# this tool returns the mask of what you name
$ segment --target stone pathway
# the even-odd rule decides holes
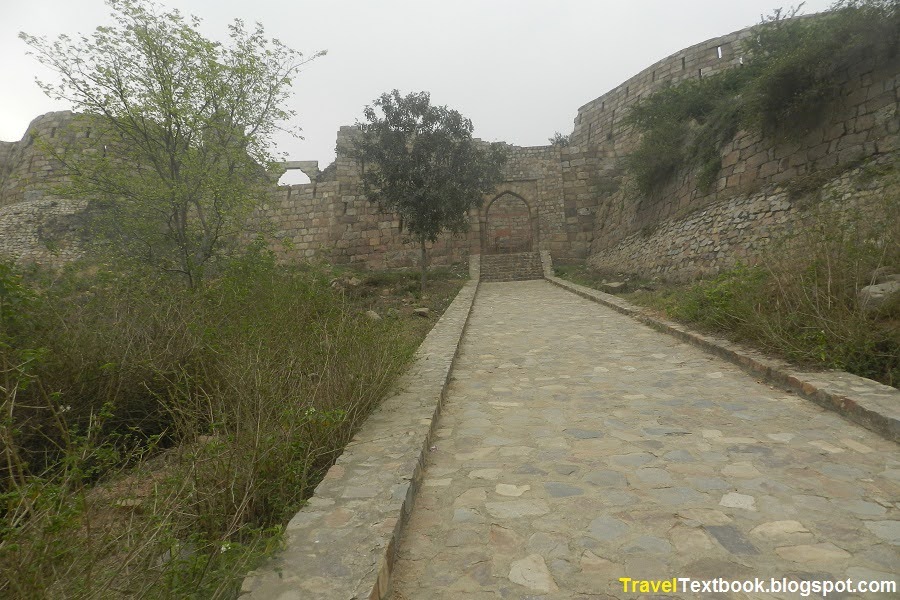
[[[529,598],[577,599],[657,597],[623,592],[619,577],[660,580],[675,577],[742,579],[762,578],[895,580],[900,572],[900,454],[896,445],[810,402],[757,382],[737,367],[543,281],[481,285],[437,431],[437,437],[394,571],[393,600]],[[687,595],[715,598],[800,598],[799,594],[758,595],[740,593]],[[867,597],[833,593],[829,598]]]

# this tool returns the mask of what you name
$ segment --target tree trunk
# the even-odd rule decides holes
[[[425,239],[420,237],[420,247],[421,251],[420,258],[420,265],[421,269],[420,280],[420,294],[424,295],[425,290],[426,278],[427,265],[426,260],[426,252]]]

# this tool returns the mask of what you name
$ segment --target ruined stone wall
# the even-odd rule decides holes
[[[91,146],[85,142],[90,134],[89,126],[85,120],[69,111],[47,113],[33,120],[20,142],[0,142],[0,257],[11,257],[24,262],[34,262],[51,265],[61,265],[82,255],[80,231],[83,224],[82,214],[87,202],[56,197],[53,193],[53,187],[67,181],[66,173],[61,163],[51,156],[53,152],[84,151]]]
[[[255,215],[253,229],[265,232],[271,241],[269,246],[283,262],[293,262],[312,259],[326,260],[336,264],[353,264],[374,268],[388,268],[418,265],[419,248],[417,244],[406,241],[405,232],[401,232],[399,220],[394,216],[381,213],[376,206],[366,201],[357,190],[339,181],[324,182],[277,187],[268,203],[259,209]],[[467,254],[467,239],[444,236],[434,244],[427,244],[430,264],[446,264],[462,261]]]
[[[309,184],[277,187],[267,205],[256,213],[255,227],[272,229],[272,248],[283,261],[294,261],[317,257],[335,263],[350,263],[375,268],[411,266],[418,264],[420,248],[405,235],[397,216],[382,213],[378,207],[366,199],[361,188],[358,166],[348,155],[347,148],[356,127],[341,127],[337,137],[337,156],[335,162]],[[472,211],[469,216],[471,227],[468,233],[457,236],[443,235],[433,244],[427,245],[430,264],[450,264],[466,260],[469,254],[495,250],[490,241],[492,223],[489,207],[496,206],[495,216],[504,212],[497,199],[501,197],[515,197],[522,203],[516,209],[516,227],[520,236],[527,229],[531,243],[546,249],[555,243],[558,249],[564,240],[562,220],[560,149],[552,146],[525,148],[508,146],[509,160],[504,169],[505,180],[494,191],[483,198],[481,207]]]
[[[880,176],[885,173],[897,173],[900,168],[900,154],[875,156],[861,165],[833,177],[820,188],[801,194],[798,182],[793,186],[772,185],[755,192],[735,195],[709,204],[677,218],[668,219],[629,235],[607,250],[593,254],[587,261],[592,267],[604,272],[621,272],[676,281],[685,281],[714,274],[738,264],[753,264],[765,259],[775,244],[787,243],[815,221],[824,210],[830,220],[843,216],[848,218],[860,212],[873,222],[882,222],[889,203],[897,204],[900,200],[896,179]]]
[[[347,145],[355,131],[355,127],[341,127],[337,137],[337,155],[335,163],[308,184],[275,187],[266,205],[259,209],[254,218],[253,229],[267,230],[272,241],[270,247],[281,260],[289,262],[317,258],[339,264],[353,264],[375,268],[388,268],[417,265],[419,258],[419,246],[409,241],[396,216],[382,213],[377,206],[367,201],[362,193],[358,168],[355,162],[347,156]],[[469,236],[455,237],[445,234],[436,243],[427,245],[430,263],[438,265],[464,261],[468,254]]]
[[[478,215],[479,231],[487,232],[490,222],[489,208],[492,201],[504,194],[515,194],[528,205],[533,229],[534,250],[549,250],[559,255],[567,252],[567,238],[565,222],[565,210],[562,197],[563,173],[560,148],[556,146],[522,147],[509,146],[509,159],[503,170],[505,179],[496,189],[484,199],[484,204]],[[484,236],[473,243],[473,251],[490,251],[489,235]]]
[[[54,186],[64,183],[67,179],[63,165],[53,157],[54,152],[60,155],[74,150],[81,152],[92,148],[91,129],[86,119],[69,111],[50,112],[33,120],[22,139],[17,142],[3,142],[0,146],[0,207],[27,200],[35,200],[52,195],[51,191]]]
[[[627,206],[619,210],[622,199],[619,188],[622,172],[620,159],[630,153],[639,143],[639,136],[623,122],[631,107],[644,98],[668,84],[675,84],[688,79],[708,76],[728,68],[739,66],[744,59],[739,42],[749,35],[749,28],[700,43],[675,53],[655,63],[608,92],[579,108],[568,146],[562,152],[566,244],[564,251],[554,253],[561,258],[587,258],[598,237],[605,243],[612,243],[629,233],[634,219]]]
[[[622,161],[640,142],[639,134],[623,122],[633,105],[665,85],[742,66],[741,42],[751,34],[749,28],[697,44],[662,59],[579,109],[568,146],[510,147],[503,182],[483,198],[482,208],[470,212],[470,232],[458,237],[444,236],[428,248],[433,264],[463,261],[468,254],[503,250],[495,243],[500,229],[507,228],[512,237],[523,238],[528,231],[534,250],[550,251],[557,261],[591,258],[590,263],[619,271],[634,268],[670,275],[705,272],[750,256],[767,234],[768,218],[781,219],[782,209],[762,210],[763,205],[781,207],[783,191],[775,188],[792,180],[851,166],[863,159],[896,154],[900,143],[900,83],[899,68],[876,70],[862,62],[844,76],[842,99],[833,106],[825,124],[794,144],[775,144],[752,133],[741,132],[722,149],[722,168],[711,190],[701,191],[692,172],[681,173],[653,198],[638,194],[622,168]],[[377,268],[417,265],[419,249],[407,240],[396,216],[383,214],[363,197],[357,166],[345,150],[355,127],[343,127],[338,133],[336,162],[321,172],[313,161],[291,163],[311,176],[309,185],[273,186],[269,201],[255,213],[247,237],[265,231],[277,256],[288,262],[316,258]],[[96,145],[89,128],[70,113],[51,113],[35,120],[21,142],[0,143],[0,207],[45,199],[53,185],[65,179],[65,173],[30,141],[35,134],[57,145]],[[743,222],[742,232],[711,257],[692,249],[707,228],[735,227]],[[732,206],[738,213],[763,214],[758,220],[737,222],[689,218],[704,207]],[[0,236],[0,252],[18,257],[43,256],[42,251],[24,250],[23,232],[15,244]],[[0,226],[11,232],[29,210],[1,213]],[[519,198],[527,208],[514,218],[502,208],[510,198]],[[655,232],[653,250],[637,248],[648,232]],[[491,203],[495,215],[508,223],[491,223]],[[752,210],[739,208],[744,201],[754,203]],[[669,243],[657,237],[671,232]]]
[[[86,205],[85,201],[48,197],[30,199],[0,207],[0,259],[10,257],[22,262],[35,263],[52,266],[60,266],[83,255],[81,232],[83,225],[83,212]]]
[[[846,74],[840,99],[831,106],[824,123],[799,140],[789,143],[776,143],[754,132],[740,131],[733,140],[722,148],[722,167],[711,189],[705,191],[699,187],[695,171],[680,173],[661,191],[650,197],[641,195],[633,188],[622,186],[600,202],[597,208],[592,252],[597,253],[611,247],[630,234],[708,204],[807,174],[857,162],[863,158],[895,152],[900,146],[900,119],[898,115],[898,83],[900,79],[895,69],[874,70],[861,63],[855,71]],[[629,132],[624,137],[633,141],[639,139]]]
[[[565,200],[574,254],[581,254],[589,243],[590,264],[610,270],[625,271],[640,267],[639,274],[664,273],[673,278],[719,270],[720,266],[752,258],[768,237],[767,226],[758,229],[755,222],[742,222],[741,244],[723,246],[731,258],[716,253],[705,259],[692,250],[694,234],[701,237],[715,211],[705,220],[684,219],[706,206],[745,202],[749,196],[778,206],[783,190],[773,187],[796,178],[847,168],[864,159],[895,154],[900,146],[900,64],[875,70],[870,62],[861,62],[843,75],[839,97],[829,108],[823,124],[793,143],[776,143],[755,133],[740,130],[733,140],[722,148],[722,167],[710,189],[700,189],[695,171],[680,173],[665,187],[651,197],[641,195],[623,174],[622,161],[641,142],[639,133],[623,122],[632,106],[667,83],[713,74],[727,68],[740,68],[745,58],[741,55],[740,42],[750,34],[747,29],[698,44],[661,60],[579,110],[569,149],[564,150],[565,184]],[[637,251],[636,244],[647,231],[654,231],[657,251]],[[682,231],[666,244],[658,236],[674,227]],[[686,243],[682,229],[688,223],[697,228]],[[764,188],[769,189],[768,196],[757,194]],[[659,256],[655,263],[646,259],[651,255]],[[634,259],[636,251],[644,258]]]
[[[13,168],[14,164],[13,153],[18,147],[18,143],[14,142],[4,142],[0,141],[0,190],[3,187],[3,183],[9,175]]]

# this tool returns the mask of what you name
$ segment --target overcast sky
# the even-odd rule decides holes
[[[202,17],[205,36],[224,40],[227,25],[233,18],[262,22],[268,33],[307,55],[326,49],[329,54],[308,64],[295,82],[292,103],[305,139],[278,139],[278,149],[287,152],[291,160],[319,160],[321,169],[333,160],[336,129],[361,119],[363,107],[386,90],[431,91],[432,103],[448,105],[473,120],[477,137],[526,146],[543,145],[554,132],[571,133],[578,107],[602,94],[658,60],[685,47],[757,23],[761,16],[782,5],[778,0],[337,0],[163,0],[163,5]],[[26,51],[18,32],[54,37],[61,33],[87,33],[107,20],[110,11],[102,0],[0,0],[0,141],[20,140],[32,118],[49,111],[70,108],[47,99],[34,82],[34,77],[51,78]],[[826,10],[832,0],[808,0],[804,13]]]

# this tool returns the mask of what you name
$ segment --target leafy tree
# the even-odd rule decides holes
[[[230,24],[228,45],[206,39],[198,32],[199,18],[184,18],[176,9],[165,13],[159,6],[143,0],[108,0],[115,25],[98,27],[92,35],[61,36],[54,41],[19,33],[38,60],[59,74],[59,84],[38,83],[49,96],[70,102],[76,111],[86,114],[85,143],[94,143],[87,151],[58,151],[44,144],[67,168],[72,181],[60,192],[90,199],[100,206],[95,223],[102,236],[120,259],[136,258],[169,272],[181,274],[190,288],[200,284],[206,267],[232,250],[239,230],[255,204],[264,197],[267,181],[263,166],[271,163],[271,135],[295,113],[284,107],[294,75],[303,64],[324,53],[306,59],[277,40],[266,38],[260,23],[249,31],[239,19]]]
[[[367,122],[359,124],[360,134],[354,138],[351,154],[361,163],[363,185],[367,199],[377,203],[383,211],[398,214],[402,225],[419,244],[421,251],[421,289],[424,290],[427,269],[426,242],[435,242],[442,232],[461,233],[468,230],[468,210],[481,204],[484,196],[502,180],[501,169],[506,159],[506,151],[501,143],[483,144],[472,138],[473,124],[458,112],[443,106],[432,106],[428,92],[411,93],[402,97],[397,89],[382,95],[363,111]]]
[[[564,134],[560,132],[555,132],[553,136],[547,139],[551,144],[555,146],[564,147],[568,146],[570,142],[570,136]]]

